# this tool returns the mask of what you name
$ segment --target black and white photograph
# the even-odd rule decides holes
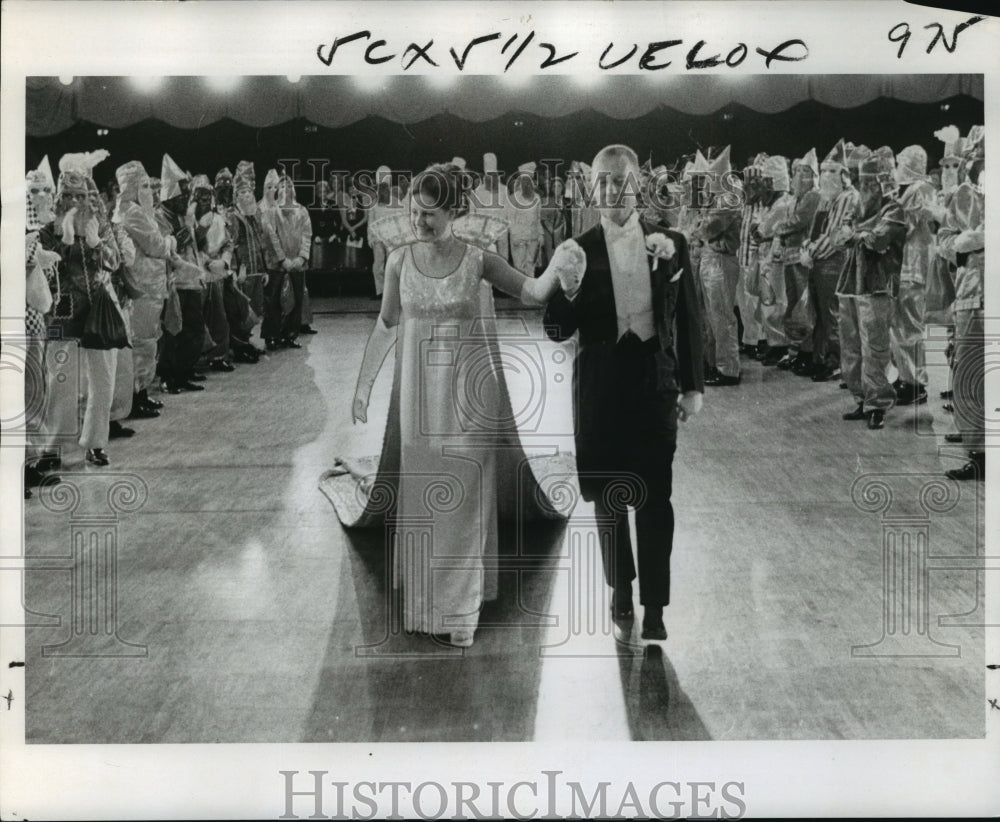
[[[2,445],[0,755],[4,818],[652,818],[788,816],[994,815],[1000,811],[1000,610],[994,453],[1000,414],[998,297],[987,279],[986,240],[998,236],[986,204],[988,133],[997,126],[998,20],[985,14],[895,2],[305,2],[7,3],[3,2]]]

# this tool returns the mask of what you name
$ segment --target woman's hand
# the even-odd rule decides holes
[[[367,392],[364,392],[359,388],[354,398],[352,409],[352,421],[355,423],[360,422],[367,423],[367,410],[369,399]]]

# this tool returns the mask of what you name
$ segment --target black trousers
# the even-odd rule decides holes
[[[648,607],[668,606],[670,599],[670,563],[674,526],[674,513],[670,497],[672,492],[672,461],[676,448],[678,392],[657,390],[650,380],[650,374],[655,372],[654,354],[657,344],[655,339],[644,343],[629,332],[614,348],[613,404],[607,418],[599,470],[589,486],[596,489],[594,502],[601,538],[603,568],[606,582],[613,587],[622,586],[638,578],[641,605]],[[634,558],[627,513],[630,507],[635,511],[637,545]]]
[[[282,337],[282,311],[280,303],[280,295],[282,284],[288,273],[281,269],[268,271],[268,283],[264,290],[261,335],[265,340],[276,339]]]
[[[177,289],[181,309],[182,325],[180,332],[175,335],[165,334],[163,340],[163,350],[159,368],[162,377],[169,382],[178,382],[186,380],[193,371],[195,365],[201,354],[206,331],[203,310],[203,297],[201,289],[193,290]]]

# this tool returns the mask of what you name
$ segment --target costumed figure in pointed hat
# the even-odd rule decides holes
[[[541,200],[535,189],[534,176],[537,167],[533,161],[519,166],[517,174],[512,182],[512,188],[508,196],[506,215],[509,226],[510,249],[513,266],[525,276],[534,277],[543,238],[541,214]]]
[[[963,446],[968,450],[969,462],[945,473],[955,480],[985,479],[985,434],[984,375],[986,371],[984,302],[985,228],[985,157],[982,126],[973,126],[963,148],[961,182],[950,197],[943,223],[938,232],[937,254],[955,266],[955,298],[952,306],[955,326],[955,345],[952,363],[952,379],[955,420]]]
[[[705,187],[703,194],[708,200],[699,229],[699,235],[704,243],[699,270],[704,298],[705,324],[709,332],[707,340],[714,355],[708,357],[711,367],[704,384],[715,386],[734,386],[740,384],[741,376],[738,322],[734,310],[736,305],[740,271],[737,255],[742,214],[739,198],[734,197],[733,185],[736,179],[731,172],[728,145],[719,155],[696,172],[703,174]]]
[[[385,275],[386,246],[372,232],[373,224],[393,213],[390,205],[391,195],[391,169],[385,165],[376,168],[375,179],[376,186],[374,200],[368,209],[367,230],[367,240],[372,252],[372,274],[374,285],[374,298],[380,299],[383,292]]]
[[[158,416],[163,403],[148,395],[155,382],[158,369],[157,351],[162,331],[161,319],[168,294],[168,269],[170,258],[176,253],[176,242],[172,235],[164,235],[156,218],[152,181],[140,161],[130,161],[116,170],[119,193],[112,220],[116,227],[120,244],[131,244],[134,258],[128,268],[131,279],[141,293],[133,298],[131,322],[132,334],[133,379],[132,418],[153,418]]]
[[[506,213],[508,193],[506,187],[502,182],[496,155],[490,151],[483,154],[483,175],[478,185],[469,196],[469,213],[485,213],[506,220]],[[497,240],[492,250],[504,259],[509,261],[509,232],[504,232]]]
[[[609,539],[601,539],[604,576],[612,592],[611,609],[617,638],[631,643],[634,580],[638,577],[640,602],[644,607],[641,638],[657,642],[668,638],[662,610],[670,603],[674,514],[671,502],[673,457],[676,448],[678,419],[686,420],[701,410],[703,385],[702,336],[700,314],[685,236],[666,227],[643,223],[635,207],[639,162],[632,148],[614,144],[599,151],[593,165],[596,200],[601,209],[600,224],[558,248],[546,274],[555,269],[562,288],[549,301],[544,320],[546,333],[559,343],[578,333],[578,350],[574,364],[574,407],[577,471],[583,498],[593,502],[598,519],[614,525]],[[635,508],[637,572],[629,533],[628,506]]]
[[[119,251],[111,235],[100,195],[92,175],[93,168],[108,156],[108,152],[100,150],[90,153],[66,155],[60,159],[56,214],[57,252],[60,256],[56,290],[60,299],[53,305],[49,328],[56,338],[50,341],[48,359],[50,366],[54,359],[82,376],[81,388],[86,398],[82,427],[78,421],[78,399],[75,385],[64,385],[52,397],[53,425],[49,435],[64,444],[79,433],[79,445],[86,450],[86,461],[97,466],[109,465],[109,459],[105,449],[108,443],[118,352],[129,345],[125,321],[111,283],[111,275],[120,265]],[[98,327],[93,311],[103,318]]]
[[[568,216],[565,205],[565,181],[560,177],[554,174],[548,177],[548,188],[541,207],[541,219],[543,234],[543,240],[540,252],[541,264],[545,267],[551,259],[556,247],[568,237]]]
[[[230,347],[231,329],[225,302],[225,282],[231,275],[232,242],[229,235],[225,217],[217,209],[214,197],[214,186],[206,174],[197,174],[191,182],[191,198],[189,210],[193,218],[195,245],[199,262],[203,270],[203,307],[206,333],[205,344],[202,353],[210,370],[224,373],[233,371],[231,345]]]
[[[927,401],[924,335],[925,327],[926,283],[931,266],[937,221],[945,215],[937,200],[937,192],[927,176],[927,153],[920,145],[911,145],[901,150],[896,158],[895,179],[898,189],[896,197],[906,216],[907,233],[903,251],[899,291],[896,300],[890,337],[892,359],[899,375],[894,385],[898,405],[922,404]]]
[[[785,328],[786,299],[785,282],[784,253],[780,237],[776,235],[776,227],[790,218],[794,214],[795,198],[791,191],[788,159],[779,155],[770,155],[761,162],[761,185],[764,189],[760,200],[766,207],[752,230],[759,243],[758,251],[762,325],[768,352],[759,360],[763,365],[771,367],[784,360],[788,352],[789,341]]]
[[[600,213],[594,204],[591,194],[591,187],[592,177],[590,164],[580,161],[572,161],[567,177],[566,193],[570,215],[570,236],[578,236],[596,225],[600,222]]]
[[[292,348],[302,348],[296,339],[301,332],[305,282],[305,273],[309,258],[313,233],[311,219],[307,209],[296,201],[294,182],[287,176],[271,175],[271,169],[265,182],[265,198],[260,204],[263,226],[268,233],[274,253],[270,265],[287,276],[292,295],[290,308],[286,295],[285,305],[287,312],[283,312],[280,326],[276,329],[271,325],[264,330],[268,348],[274,350],[279,347]],[[273,277],[268,289],[273,294]],[[279,288],[284,284],[279,280]],[[280,306],[280,290],[278,296]]]
[[[844,186],[849,179],[846,144],[841,139],[824,159],[820,167],[818,188],[820,199],[803,248],[802,264],[808,268],[813,321],[813,381],[820,382],[828,380],[840,371],[840,342],[839,329],[840,301],[836,292],[837,283],[847,257],[847,249],[833,240],[839,236],[841,227],[850,224],[857,212],[859,201],[858,189]]]
[[[766,355],[768,346],[764,333],[761,295],[760,238],[756,229],[770,204],[767,200],[773,192],[769,179],[762,174],[762,164],[768,157],[762,153],[757,155],[745,169],[743,182],[745,197],[740,226],[738,260],[740,267],[740,284],[738,288],[738,298],[744,329],[741,350],[754,359],[761,359]]]
[[[234,243],[232,262],[238,288],[247,298],[254,321],[240,330],[248,346],[236,349],[235,355],[238,361],[252,363],[258,361],[261,349],[251,342],[252,330],[263,321],[264,313],[264,296],[268,278],[266,259],[267,238],[259,220],[258,206],[255,196],[255,172],[252,162],[243,160],[237,166],[234,178],[234,204],[227,213],[229,231]]]
[[[203,306],[204,274],[195,240],[194,216],[190,195],[191,179],[168,154],[164,154],[161,166],[160,202],[155,213],[162,232],[173,237],[177,249],[168,263],[168,304],[164,316],[164,336],[159,369],[162,380],[161,389],[168,393],[178,394],[182,391],[202,391],[204,376],[196,373],[195,367],[201,354],[205,337],[205,322]]]
[[[844,420],[867,420],[869,429],[876,430],[884,427],[885,416],[896,400],[895,392],[887,377],[890,360],[890,328],[899,281],[907,223],[902,207],[887,193],[892,188],[894,163],[891,154],[880,152],[873,154],[861,164],[859,171],[859,210],[851,224],[843,226],[833,243],[847,246],[847,258],[836,288],[840,301],[839,329],[840,333],[842,377],[857,404],[855,409],[843,415]]]
[[[25,362],[24,367],[25,425],[27,440],[24,474],[24,495],[26,499],[32,496],[31,488],[40,484],[49,470],[56,467],[57,455],[46,450],[48,443],[45,424],[50,398],[49,377],[45,362],[47,331],[46,316],[53,304],[52,287],[58,284],[58,265],[61,259],[54,249],[55,239],[50,227],[55,219],[55,185],[47,155],[35,169],[26,174],[26,255]],[[49,484],[58,482],[58,477],[49,474]],[[42,231],[49,248],[42,244]]]
[[[805,156],[792,163],[792,183],[793,207],[788,217],[775,226],[775,232],[781,243],[786,305],[785,332],[789,340],[789,352],[777,365],[801,376],[811,376],[814,372],[812,348],[813,344],[814,321],[810,305],[809,282],[809,268],[802,263],[802,249],[821,198],[815,186],[819,175],[815,150],[811,149]]]

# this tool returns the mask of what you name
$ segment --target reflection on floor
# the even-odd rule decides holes
[[[378,453],[389,388],[389,367],[375,386],[368,425],[351,426],[348,409],[372,314],[323,312],[317,305],[316,336],[229,374],[211,374],[203,393],[166,396],[160,420],[134,422],[135,438],[111,442],[109,469],[84,468],[73,450],[62,473],[82,494],[55,512],[44,507],[45,492],[25,504],[27,555],[46,567],[26,574],[25,594],[34,627],[27,629],[27,739],[35,743],[797,739],[982,737],[984,729],[982,577],[971,570],[981,539],[983,484],[941,487],[954,497],[949,511],[920,490],[960,463],[961,452],[939,449],[951,422],[936,397],[945,384],[942,348],[931,351],[931,403],[893,412],[880,433],[839,419],[851,402],[835,382],[818,384],[747,361],[741,387],[709,389],[703,416],[682,426],[673,487],[677,515],[673,601],[666,614],[670,637],[662,647],[615,641],[598,564],[586,548],[590,505],[578,504],[571,522],[509,529],[502,535],[501,598],[485,607],[474,647],[463,651],[399,632],[381,531],[344,532],[316,482],[335,456]],[[572,449],[568,386],[550,383],[530,447]],[[71,540],[96,528],[117,538],[117,550],[80,547],[92,579],[72,574]],[[86,520],[86,514],[112,515],[107,494],[113,475],[146,496],[130,501],[117,491],[117,519]],[[524,312],[540,358],[553,364],[557,346],[540,340],[540,313]],[[921,577],[922,545],[892,541],[904,533],[929,541],[928,576]],[[514,402],[532,388],[530,373],[510,373]],[[879,507],[883,485],[893,497],[887,514]],[[899,554],[913,563],[886,566],[884,557]],[[860,489],[876,473],[883,484]]]

